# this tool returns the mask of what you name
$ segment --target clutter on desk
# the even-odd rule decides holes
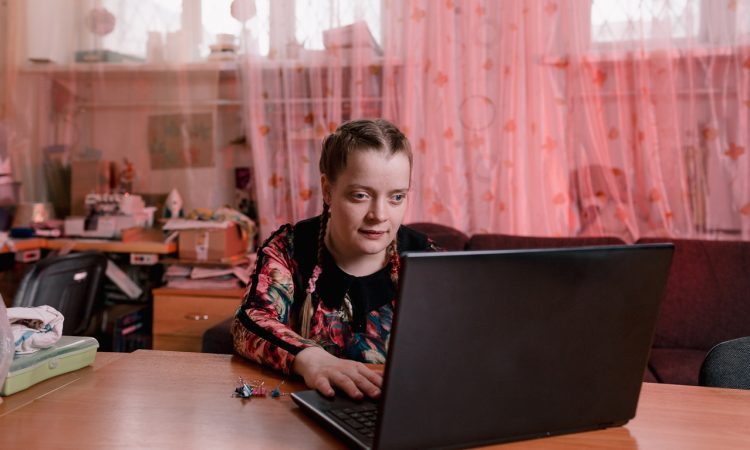
[[[10,329],[10,324],[7,315],[7,311],[1,295],[0,297],[0,386],[4,385],[15,351],[12,333]]]
[[[19,196],[19,192],[21,183],[13,180],[11,173],[10,157],[6,158],[0,158],[0,230],[6,230],[10,227],[14,210],[18,202]]]
[[[183,200],[178,190],[176,189],[172,189],[166,198],[165,205],[163,209],[163,217],[166,219],[184,217]]]
[[[62,336],[51,346],[32,354],[17,354],[11,363],[6,379],[1,385],[0,395],[7,396],[26,389],[44,380],[91,365],[95,361],[97,349],[100,345],[94,337]]]
[[[85,217],[79,216],[72,216],[65,219],[64,232],[65,236],[100,238],[117,238],[121,237],[123,230],[136,227],[147,228],[153,226],[153,217],[156,207],[146,207],[140,195],[129,194],[111,193],[109,194],[86,194],[84,203],[88,213]]]
[[[54,345],[62,335],[64,317],[59,311],[47,304],[34,307],[12,307],[7,309],[7,314],[13,339],[15,354],[29,354]]]
[[[179,231],[178,247],[180,260],[210,261],[215,262],[225,262],[230,258],[250,253],[254,250],[252,241],[249,237],[255,235],[256,227],[254,222],[245,215],[234,209],[224,207],[216,210],[203,209],[193,210],[184,218],[174,218],[167,221],[162,228],[166,231]]]
[[[44,237],[62,237],[63,221],[56,220],[52,204],[47,202],[22,202],[17,205],[12,224],[11,233],[11,237],[16,238],[26,238],[35,236]]]
[[[250,272],[254,264],[256,255],[253,254],[231,263],[208,263],[180,261],[168,265],[165,271],[165,287],[180,289],[234,289],[248,285],[250,280]]]
[[[253,397],[265,397],[269,394],[271,398],[277,399],[288,394],[281,391],[281,386],[284,384],[285,380],[281,380],[276,387],[269,392],[265,387],[265,381],[260,379],[254,380],[247,382],[241,377],[238,378],[238,384],[233,393],[233,397],[236,397],[244,399],[249,399]]]

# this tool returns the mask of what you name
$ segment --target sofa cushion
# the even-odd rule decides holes
[[[677,348],[652,348],[648,364],[649,368],[659,382],[673,384],[694,385],[698,385],[700,367],[707,352],[701,350]]]
[[[506,249],[527,248],[531,249],[542,248],[554,248],[609,245],[622,245],[626,243],[617,237],[553,237],[523,236],[500,234],[475,234],[470,238],[466,248],[469,250],[483,250]]]
[[[657,324],[653,347],[662,348],[686,348],[707,351],[716,344],[731,339],[750,335],[750,277],[747,272],[750,262],[750,242],[736,241],[717,241],[649,238],[639,240],[638,243],[673,242],[676,247],[665,294]]]
[[[464,250],[469,238],[466,234],[456,229],[449,226],[434,223],[424,222],[419,222],[406,225],[407,226],[423,233],[433,240],[437,246],[445,250]]]

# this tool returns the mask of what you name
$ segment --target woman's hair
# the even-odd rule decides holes
[[[334,183],[342,172],[346,169],[348,157],[351,153],[359,151],[370,151],[385,152],[388,156],[402,153],[407,156],[411,168],[413,158],[410,143],[404,134],[393,124],[383,119],[370,120],[364,119],[345,122],[333,133],[325,138],[322,145],[322,152],[319,163],[319,167],[321,174],[326,176],[330,183]],[[324,249],[324,243],[328,222],[330,217],[329,206],[324,200],[323,210],[320,220],[320,228],[318,238],[318,247],[317,262],[307,287],[308,299],[315,290],[315,285],[322,270],[322,257]],[[386,254],[387,261],[391,262],[391,278],[395,285],[398,279],[399,262],[396,239],[388,247]]]
[[[379,151],[392,155],[403,152],[408,158],[411,167],[413,158],[410,144],[404,134],[391,123],[383,119],[357,120],[346,122],[339,127],[335,132],[324,139],[319,164],[320,173],[326,176],[331,183],[335,182],[340,174],[346,167],[349,154],[356,151]]]

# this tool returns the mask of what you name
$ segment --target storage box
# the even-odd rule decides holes
[[[181,230],[179,236],[179,258],[191,260],[221,262],[223,259],[245,253],[247,249],[248,238],[239,226],[235,224],[231,224],[226,228],[191,229],[185,230]]]
[[[44,380],[88,366],[94,362],[99,345],[97,340],[91,337],[62,336],[54,346],[31,354],[16,356],[11,364],[9,372],[0,392],[1,396],[7,396],[26,389]]]

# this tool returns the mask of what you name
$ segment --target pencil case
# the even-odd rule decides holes
[[[0,396],[7,396],[26,389],[44,380],[88,366],[94,362],[99,344],[95,338],[91,337],[69,336],[62,336],[54,346],[34,353],[16,356],[12,361],[9,372],[0,392]]]

